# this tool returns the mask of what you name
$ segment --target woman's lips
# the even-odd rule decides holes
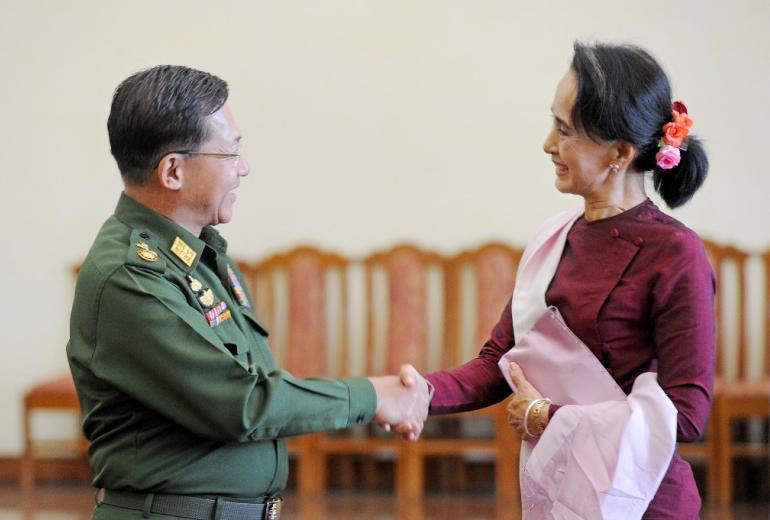
[[[562,176],[566,175],[568,171],[567,167],[555,161],[552,161],[555,167],[555,174],[558,176]]]

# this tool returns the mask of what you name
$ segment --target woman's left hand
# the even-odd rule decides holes
[[[513,395],[507,407],[508,413],[508,421],[521,436],[523,440],[532,440],[532,437],[527,435],[524,425],[524,416],[527,408],[531,401],[543,397],[528,381],[525,377],[520,367],[515,363],[509,363],[509,373],[513,382],[516,387],[516,391]]]

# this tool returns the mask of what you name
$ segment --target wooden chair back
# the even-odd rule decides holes
[[[464,251],[449,259],[447,263],[446,273],[447,347],[447,362],[443,368],[456,366],[465,362],[477,354],[480,348],[488,338],[492,329],[498,321],[505,306],[512,294],[519,262],[524,251],[499,242],[492,242],[471,250]]]
[[[716,285],[715,307],[716,311],[716,364],[715,375],[718,380],[745,379],[748,375],[747,337],[746,268],[748,253],[733,246],[720,244],[704,239],[703,241],[707,255],[715,275]]]
[[[411,363],[421,372],[435,369],[443,336],[443,305],[441,299],[443,258],[436,253],[419,249],[413,245],[400,244],[388,250],[376,253],[363,260],[364,278],[364,298],[367,311],[366,328],[366,374],[396,374],[403,363]],[[431,345],[439,347],[431,350]]]
[[[255,311],[258,317],[264,320],[271,334],[270,341],[278,366],[286,369],[297,377],[346,375],[348,354],[347,343],[347,260],[338,255],[311,247],[304,246],[265,259],[247,270],[252,281]]]

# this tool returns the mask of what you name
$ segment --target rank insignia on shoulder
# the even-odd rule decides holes
[[[179,237],[176,237],[171,247],[171,251],[184,263],[189,267],[192,266],[194,260],[197,255],[197,253]]]
[[[139,241],[136,245],[137,247],[137,256],[144,260],[148,262],[156,262],[159,258],[157,252],[150,250],[148,245],[144,242]]]

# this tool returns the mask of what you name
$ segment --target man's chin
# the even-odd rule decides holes
[[[215,223],[211,225],[214,225],[225,224],[230,222],[232,218],[232,211],[227,211],[229,212],[222,212],[217,215],[217,219]]]

